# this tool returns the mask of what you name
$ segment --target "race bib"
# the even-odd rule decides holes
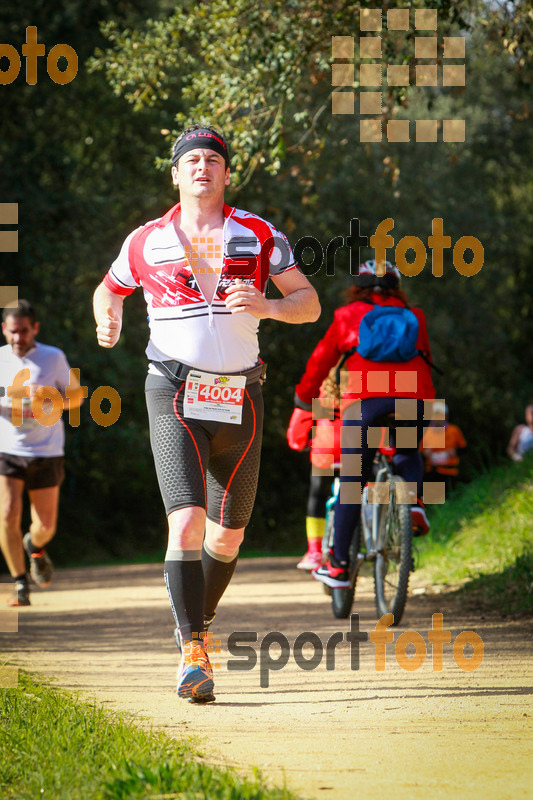
[[[184,399],[184,417],[191,418],[241,424],[244,395],[244,388],[246,384],[246,376],[224,376],[192,370],[187,375]]]
[[[17,426],[18,430],[28,431],[35,428],[39,425],[38,421],[34,418],[31,398],[22,398],[22,420],[21,425]],[[0,410],[0,414],[8,419],[9,422],[12,422],[13,413],[12,408],[12,399],[5,396],[1,399]]]
[[[430,458],[432,465],[444,465],[454,458],[456,454],[455,450],[451,449],[452,450],[436,450],[431,452]]]

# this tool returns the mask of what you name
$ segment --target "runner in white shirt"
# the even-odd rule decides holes
[[[53,402],[46,399],[46,387],[57,391],[62,409],[77,408],[84,399],[76,377],[72,375],[65,355],[59,348],[39,343],[35,338],[40,329],[32,305],[22,299],[17,306],[4,309],[2,330],[8,344],[0,348],[0,484],[1,519],[0,524],[0,545],[15,585],[15,592],[8,605],[16,606],[31,605],[24,549],[30,560],[32,579],[43,588],[51,583],[53,565],[44,547],[54,536],[56,528],[60,485],[63,478],[64,430],[62,418],[50,425],[47,417]],[[29,532],[22,538],[21,522],[24,488],[29,494],[32,521]]]
[[[513,431],[507,448],[507,452],[510,458],[515,461],[519,461],[523,460],[524,454],[533,449],[533,405],[528,405],[525,410],[525,417],[526,423],[516,426]]]
[[[317,320],[321,309],[316,292],[297,267],[286,238],[269,223],[251,213],[229,207],[224,202],[225,187],[230,183],[229,156],[224,138],[216,129],[195,125],[183,132],[173,146],[172,181],[180,189],[180,202],[159,219],[138,228],[126,239],[119,255],[95,293],[94,305],[98,342],[103,347],[114,347],[120,336],[123,299],[142,285],[150,319],[150,340],[146,351],[150,364],[146,387],[152,447],[159,483],[168,517],[169,535],[164,578],[182,641],[182,660],[178,674],[178,696],[201,702],[214,701],[212,671],[206,651],[205,631],[232,576],[255,497],[259,465],[262,427],[261,365],[257,337],[259,320],[269,318],[294,324]],[[267,279],[271,278],[284,297],[278,299],[266,299]]]

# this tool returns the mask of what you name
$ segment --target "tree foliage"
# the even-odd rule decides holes
[[[126,97],[137,111],[158,105],[173,96],[180,107],[174,122],[181,129],[191,120],[215,120],[229,134],[234,146],[233,165],[239,181],[247,181],[256,167],[263,164],[268,172],[277,173],[288,152],[301,157],[319,154],[325,146],[328,127],[331,123],[331,49],[333,36],[357,36],[360,8],[382,9],[380,2],[360,3],[324,0],[273,0],[260,4],[245,0],[219,0],[209,6],[186,1],[165,19],[149,20],[143,28],[122,30],[116,21],[111,21],[102,28],[110,46],[93,60],[93,68],[104,68],[115,92]],[[397,64],[412,61],[413,35],[385,30],[381,32],[383,61]],[[432,5],[437,9],[441,33],[447,34],[461,23],[461,4],[440,0]],[[387,92],[392,105],[402,99],[403,90],[391,87]],[[414,0],[407,4],[412,10],[425,8],[422,0]]]

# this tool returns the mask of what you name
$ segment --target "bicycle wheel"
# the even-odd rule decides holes
[[[355,528],[351,541],[349,553],[349,568],[351,579],[351,584],[349,588],[331,588],[331,592],[332,608],[334,617],[340,619],[348,618],[351,612],[354,598],[359,565],[357,557],[359,551],[360,529],[360,523]]]
[[[334,505],[338,495],[339,489],[339,479],[335,476],[331,489],[331,494],[326,504],[325,530],[322,542],[322,564],[328,560],[330,547],[333,547],[334,523]],[[329,586],[322,584],[323,591],[327,596],[331,596],[331,590]]]
[[[412,567],[412,527],[410,505],[396,502],[398,484],[405,482],[399,476],[391,476],[389,481],[390,491],[389,504],[381,507],[379,523],[383,546],[377,554],[374,564],[374,582],[376,607],[379,617],[391,612],[394,617],[393,625],[398,625],[402,617],[407,599],[409,578]]]

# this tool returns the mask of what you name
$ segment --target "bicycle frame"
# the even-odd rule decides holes
[[[364,561],[370,562],[375,560],[377,553],[383,549],[384,532],[382,531],[380,537],[380,514],[381,508],[379,503],[369,503],[368,498],[368,488],[370,484],[366,484],[363,490],[361,506],[361,523],[366,553],[358,552],[356,562],[350,566],[357,572]],[[394,452],[394,448],[385,447],[377,449],[376,458],[376,474],[372,486],[377,487],[389,482],[390,477],[394,474],[391,466],[390,459]],[[326,555],[333,543],[333,525],[328,525],[328,521],[333,513],[333,509],[340,490],[340,477],[335,477],[332,489],[332,493],[326,504],[326,535],[323,549]],[[367,517],[367,508],[371,508],[371,515],[370,526]],[[379,495],[379,489],[374,489],[375,493]]]
[[[368,502],[369,486],[373,487],[376,501],[380,495],[379,486],[387,484],[394,473],[389,459],[395,449],[387,447],[378,449],[375,480],[372,484],[368,484],[364,487],[361,508],[361,522],[365,544],[366,553],[361,555],[365,561],[373,561],[378,553],[382,551],[384,546],[384,531],[380,529],[381,506],[379,502]],[[366,509],[372,507],[371,524],[369,527]]]
[[[392,460],[397,448],[384,442],[385,432],[373,463],[373,479],[364,486],[362,494],[360,520],[352,534],[349,552],[350,587],[329,587],[326,592],[331,595],[334,616],[345,619],[351,611],[358,574],[363,563],[372,562],[373,566],[376,607],[379,617],[392,612],[395,625],[399,624],[405,607],[410,573],[414,568],[412,558],[412,528],[410,506],[406,501],[405,480],[395,473]],[[323,542],[323,553],[326,561],[334,538],[334,507],[340,493],[340,479],[336,477],[333,486],[333,492],[326,504],[326,530]],[[398,495],[401,488],[402,500]]]

